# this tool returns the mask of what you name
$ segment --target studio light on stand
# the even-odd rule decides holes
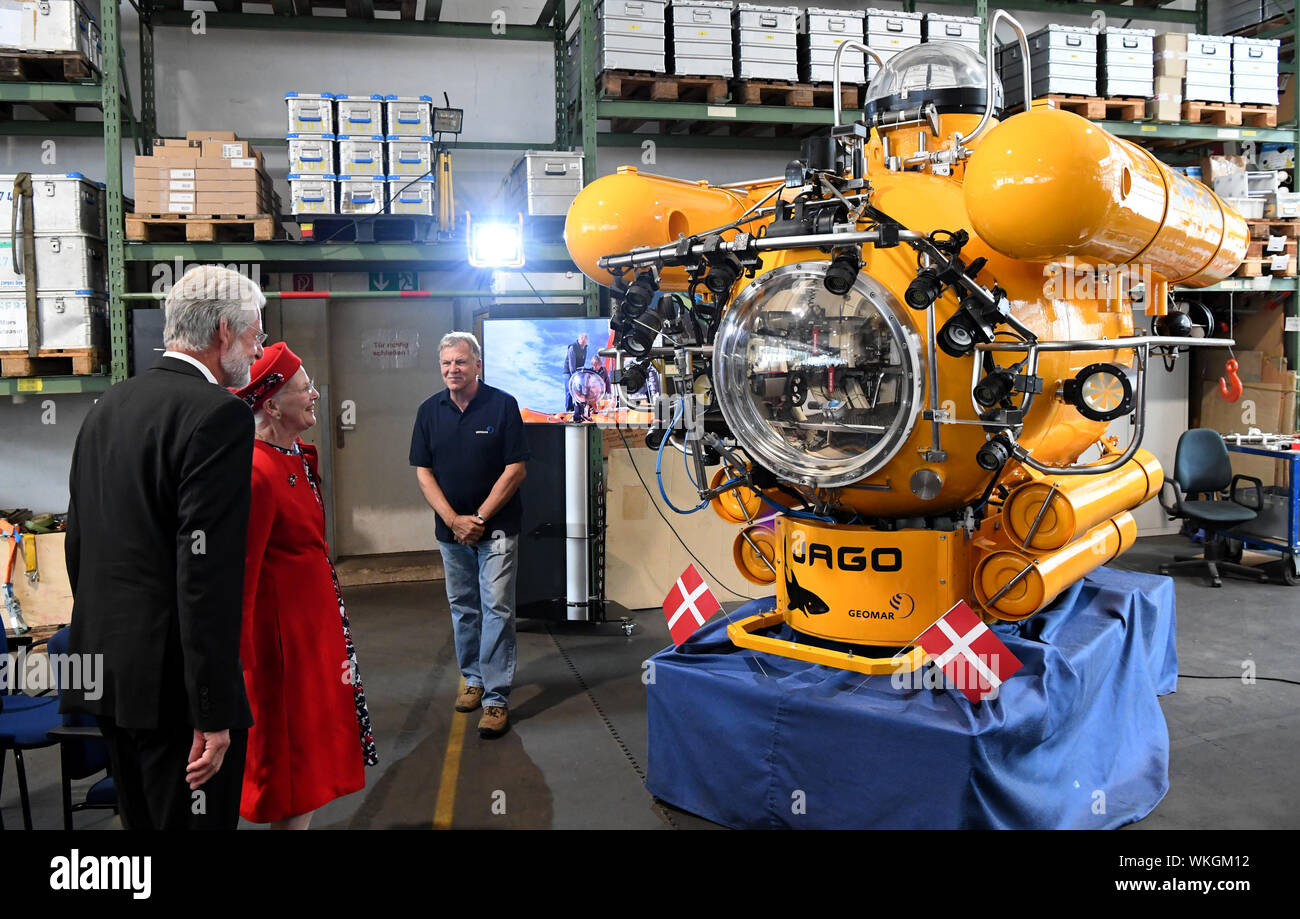
[[[478,268],[521,268],[525,265],[523,214],[517,214],[515,221],[497,217],[480,219],[475,222],[467,212],[466,217],[469,265]]]

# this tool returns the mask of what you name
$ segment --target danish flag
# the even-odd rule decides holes
[[[681,646],[708,618],[722,608],[692,564],[682,573],[665,599],[663,609],[674,645]]]
[[[1020,669],[1023,665],[964,601],[960,601],[916,640],[932,661],[944,674],[950,686],[961,691],[973,703],[996,693],[998,687]]]

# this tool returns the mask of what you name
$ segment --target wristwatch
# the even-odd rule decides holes
[[[487,523],[482,516],[477,513],[470,518],[475,522],[480,525],[484,525]]]

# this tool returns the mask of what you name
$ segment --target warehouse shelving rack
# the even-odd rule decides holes
[[[596,177],[599,147],[638,146],[648,140],[669,147],[734,149],[740,136],[747,149],[794,150],[800,137],[831,125],[832,113],[829,108],[711,105],[696,103],[628,101],[603,98],[597,93],[595,41],[580,41],[578,97],[569,120],[570,144],[584,152],[586,176]],[[985,39],[990,9],[1052,13],[1071,16],[1090,16],[1099,10],[1109,21],[1127,25],[1127,20],[1185,24],[1202,33],[1208,32],[1208,0],[1198,0],[1194,9],[1170,9],[1167,0],[1134,0],[1134,4],[1104,3],[1079,4],[1049,0],[1013,0],[1004,4],[982,0],[925,0],[940,5],[958,7],[980,19],[981,43]],[[1300,145],[1300,110],[1278,114],[1289,122],[1275,129],[1158,122],[1101,120],[1097,123],[1115,135],[1143,144],[1186,150],[1226,141],[1279,142]],[[1283,277],[1259,279],[1230,278],[1199,293],[1272,291],[1291,292],[1289,316],[1300,316],[1300,278]],[[1279,65],[1294,81],[1299,79],[1300,16],[1293,1],[1286,13],[1287,25],[1261,32],[1257,37],[1275,37],[1290,38],[1292,59]],[[566,21],[566,31],[575,23],[583,35],[595,36],[595,0],[580,0]],[[600,121],[658,123],[658,132],[598,131]],[[1292,369],[1300,365],[1300,334],[1287,335],[1288,357]],[[776,136],[749,136],[769,125],[780,126]],[[917,0],[901,0],[903,10],[914,13]],[[557,71],[564,68],[564,47],[557,48]],[[1291,188],[1300,188],[1300,166],[1297,162]]]

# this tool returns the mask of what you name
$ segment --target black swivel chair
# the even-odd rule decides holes
[[[1171,518],[1188,520],[1205,531],[1205,550],[1202,556],[1175,556],[1175,561],[1159,566],[1162,575],[1174,570],[1194,569],[1207,570],[1213,587],[1221,587],[1221,573],[1262,581],[1268,578],[1262,570],[1229,561],[1225,538],[1219,532],[1254,520],[1262,508],[1263,486],[1258,478],[1232,473],[1228,451],[1219,433],[1208,429],[1191,429],[1179,438],[1172,477],[1165,478],[1159,497],[1161,505]],[[1241,481],[1252,483],[1254,489],[1243,489],[1239,496],[1238,485]],[[1214,500],[1215,495],[1228,489],[1228,500]],[[1166,491],[1172,492],[1173,504],[1167,503]],[[1253,495],[1253,503],[1244,500]]]

